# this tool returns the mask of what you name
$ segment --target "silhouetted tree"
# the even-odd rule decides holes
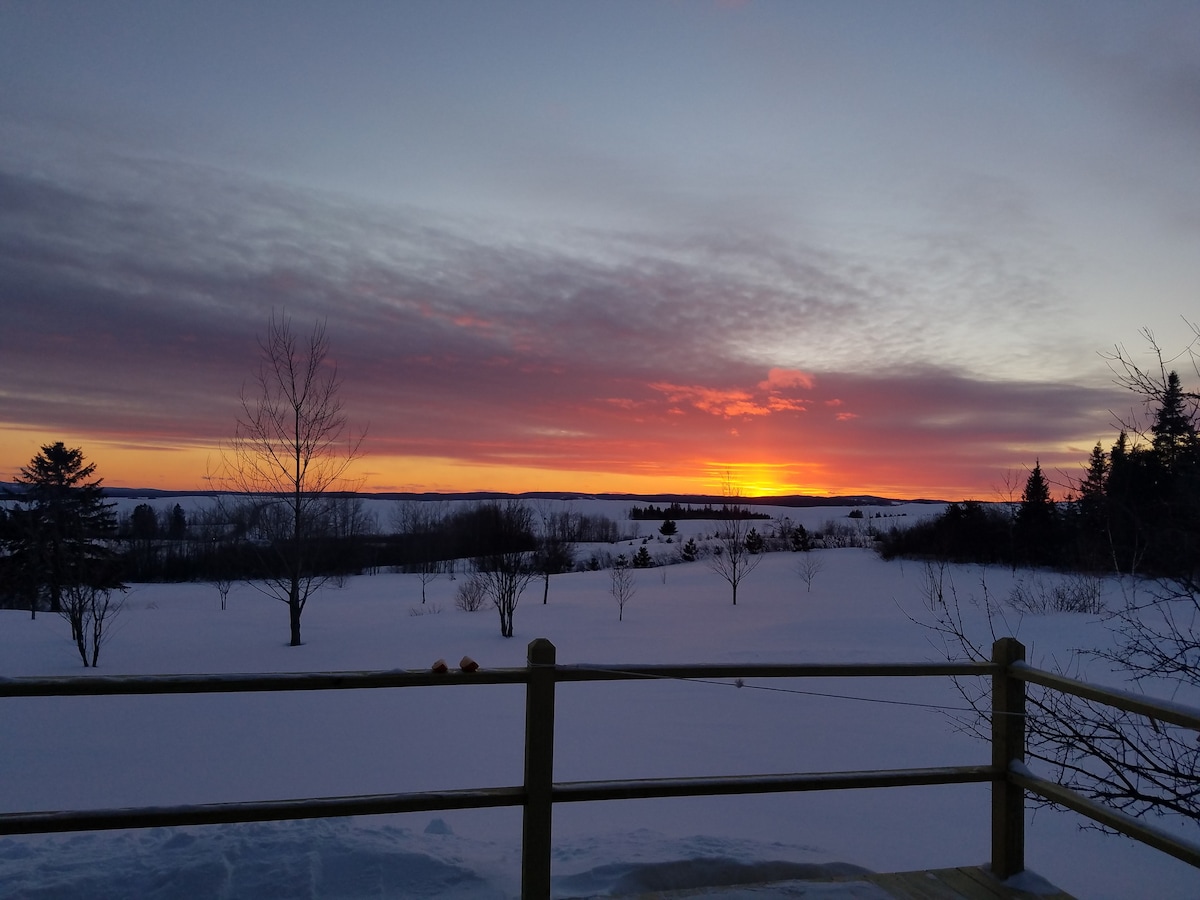
[[[11,513],[8,548],[10,571],[18,589],[31,600],[31,614],[36,614],[38,601],[45,600],[50,612],[65,613],[64,596],[69,587],[83,585],[102,590],[121,587],[115,571],[114,556],[107,542],[116,534],[113,504],[104,501],[102,479],[94,478],[95,463],[86,463],[82,450],[58,442],[41,447],[41,452],[15,477],[19,490],[10,495],[17,501]],[[78,638],[78,620],[71,618],[72,638]]]
[[[1052,561],[1057,550],[1057,539],[1058,511],[1050,493],[1049,487],[1038,462],[1028,476],[1014,523],[1016,541],[1020,552],[1025,561],[1040,565]]]
[[[152,540],[158,536],[159,528],[158,518],[153,508],[148,503],[137,504],[130,516],[130,526],[131,536],[134,540],[147,541]]]
[[[579,515],[571,509],[555,509],[549,503],[543,502],[536,507],[539,523],[537,548],[534,555],[534,565],[543,578],[543,604],[548,603],[548,592],[551,575],[570,571],[574,564],[574,554],[581,528]]]
[[[444,532],[445,508],[441,502],[423,500],[407,500],[397,505],[392,511],[392,528],[403,537],[405,544],[404,567],[406,571],[415,572],[421,578],[422,604],[426,603],[428,586],[438,577],[448,553],[447,542]]]
[[[521,595],[538,573],[533,563],[533,549],[536,545],[533,533],[533,513],[527,505],[519,500],[503,503],[484,503],[478,509],[480,523],[487,522],[487,533],[479,535],[481,550],[472,560],[476,575],[499,614],[501,633],[504,637],[513,637],[513,616]]]
[[[168,538],[173,541],[180,541],[185,539],[187,535],[188,525],[187,518],[181,506],[177,503],[173,507],[171,511],[168,524],[166,529]]]
[[[743,579],[754,570],[762,559],[760,554],[753,553],[748,549],[746,539],[749,531],[747,510],[740,504],[740,497],[727,480],[725,486],[726,503],[723,507],[717,534],[718,543],[707,560],[711,570],[722,578],[730,585],[733,605],[737,604],[738,589]]]
[[[324,324],[317,323],[305,341],[298,339],[292,329],[290,317],[272,315],[265,337],[258,341],[262,355],[252,391],[243,390],[235,435],[224,456],[221,477],[226,486],[254,502],[261,534],[259,546],[266,551],[261,580],[253,583],[288,607],[290,646],[301,645],[301,615],[311,595],[328,577],[312,565],[313,548],[327,522],[325,494],[345,487],[344,478],[351,464],[360,456],[364,435],[350,433],[339,393],[341,385],[335,365],[328,361],[329,346]]]

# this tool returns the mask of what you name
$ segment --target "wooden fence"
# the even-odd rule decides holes
[[[996,641],[991,662],[776,665],[769,664],[601,666],[558,666],[554,644],[542,638],[529,643],[527,667],[466,672],[385,671],[300,674],[14,678],[0,680],[0,698],[65,696],[337,690],[484,684],[525,684],[524,780],[521,785],[454,790],[163,807],[0,814],[0,835],[212,824],[481,808],[523,806],[522,896],[549,899],[553,805],[568,802],[831,790],[991,782],[991,869],[1001,879],[1024,870],[1024,804],[1026,791],[1071,809],[1200,868],[1200,847],[1033,774],[1025,766],[1025,684],[1031,683],[1200,732],[1200,710],[1094,686],[1031,667],[1024,662],[1025,648],[1012,637]],[[929,677],[989,677],[992,682],[992,760],[986,765],[830,772],[554,783],[553,776],[556,684],[570,682],[654,679],[741,679],[841,677]]]

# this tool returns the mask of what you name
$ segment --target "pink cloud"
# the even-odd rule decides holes
[[[767,378],[758,384],[759,390],[772,391],[778,391],[797,387],[811,390],[815,384],[815,380],[813,376],[800,370],[793,369],[771,368],[768,372]]]
[[[649,385],[653,389],[664,393],[671,403],[686,403],[704,412],[728,418],[738,416],[757,416],[768,415],[771,409],[755,401],[750,393],[737,389],[719,389],[696,385],[686,386],[660,382]]]

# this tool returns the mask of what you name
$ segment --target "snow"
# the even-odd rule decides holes
[[[769,554],[743,584],[735,608],[727,585],[701,562],[637,571],[637,588],[619,623],[606,571],[554,576],[546,606],[537,584],[515,610],[516,638],[503,639],[491,608],[468,614],[453,607],[456,582],[440,576],[422,607],[418,577],[392,574],[354,577],[315,596],[303,614],[303,647],[288,648],[286,609],[247,585],[236,585],[223,612],[215,588],[201,584],[134,586],[100,659],[103,675],[417,669],[470,656],[485,668],[523,666],[528,642],[540,636],[555,642],[559,664],[924,661],[942,658],[921,625],[923,568],[915,562],[885,562],[866,549],[819,550],[825,564],[807,591],[791,553]],[[23,811],[278,799],[519,784],[522,770],[523,687],[471,687],[191,696],[0,699],[0,810]],[[501,809],[278,823],[0,838],[0,895],[31,898],[184,897],[515,897],[519,894],[520,811]],[[947,679],[923,678],[713,682],[672,680],[559,685],[554,779],[563,781],[986,764],[990,748],[959,732],[939,708],[963,703]],[[556,897],[728,884],[728,878],[790,878],[795,866],[844,866],[888,872],[985,864],[989,854],[988,786],[954,786],[555,805],[553,873]],[[1042,809],[1028,812],[1025,886],[1042,884],[1037,875],[1080,898],[1196,897],[1196,870],[1126,839],[1098,834],[1072,813]],[[0,610],[0,676],[86,675],[60,618]],[[1103,622],[1083,615],[1013,616],[1008,621],[1036,666],[1066,661],[1071,650],[1109,641]],[[967,616],[978,616],[967,595],[1006,597],[1016,575],[1004,569],[949,567]],[[883,897],[866,882],[804,887],[807,897]],[[811,528],[847,513],[846,509],[782,510]],[[1074,670],[1081,676],[1121,687],[1122,679],[1093,661]],[[593,500],[583,510],[619,517],[628,504]],[[712,897],[764,896],[751,886],[712,888]],[[645,521],[639,527],[655,554],[673,552]],[[682,520],[679,541],[713,524]],[[928,516],[930,506],[881,510]],[[641,539],[607,550],[634,552]]]

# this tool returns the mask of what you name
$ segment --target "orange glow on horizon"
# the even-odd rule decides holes
[[[485,462],[434,456],[388,456],[368,454],[352,468],[349,487],[365,493],[460,493],[488,491],[515,494],[538,491],[588,495],[605,493],[722,495],[727,486],[745,497],[792,495],[825,496],[867,494],[897,498],[931,497],[944,499],[993,498],[1002,479],[998,474],[987,484],[948,484],[926,472],[910,472],[904,480],[861,466],[857,473],[842,465],[813,457],[804,461],[723,460],[678,458],[668,461],[645,460],[616,471],[614,467],[571,468],[570,463],[554,466]],[[187,491],[220,489],[220,484],[209,479],[221,463],[218,446],[198,447],[144,439],[135,446],[93,435],[69,434],[50,438],[31,430],[7,428],[0,432],[0,480],[10,480],[48,443],[56,439],[82,448],[88,461],[97,464],[97,474],[107,486]]]

